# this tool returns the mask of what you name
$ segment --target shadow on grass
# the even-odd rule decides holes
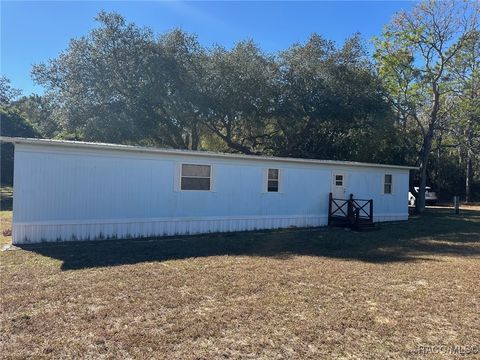
[[[408,222],[381,224],[378,230],[367,232],[355,232],[338,229],[317,228],[313,229],[293,229],[272,231],[214,234],[155,239],[115,240],[59,243],[36,245],[23,245],[23,249],[63,261],[62,270],[67,270],[189,258],[213,256],[236,255],[273,257],[284,259],[297,255],[319,256],[357,260],[375,263],[406,262],[426,259],[428,255],[437,255],[480,256],[480,211],[465,211],[459,216],[452,215],[450,210],[435,209],[420,216],[413,216]]]

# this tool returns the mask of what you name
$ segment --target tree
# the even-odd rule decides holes
[[[204,63],[204,76],[202,80],[203,99],[202,104],[202,121],[209,130],[223,141],[226,146],[227,150],[249,154],[265,152],[268,140],[276,130],[269,128],[269,119],[273,102],[273,83],[276,66],[273,58],[264,55],[258,47],[251,41],[238,42],[231,51],[218,46],[209,52],[208,57]]]
[[[450,132],[459,145],[465,156],[465,198],[466,202],[471,201],[473,176],[473,164],[475,156],[480,152],[480,31],[476,30],[474,35],[465,40],[465,46],[459,51],[455,55],[451,64],[449,64],[450,82],[451,93],[447,101],[451,104],[451,115],[452,115]]]
[[[21,92],[20,90],[12,87],[10,83],[10,79],[4,76],[0,76],[0,105],[6,105],[19,96],[20,96]]]
[[[19,110],[22,114],[38,131],[43,138],[53,138],[63,131],[63,125],[57,121],[56,110],[56,106],[50,98],[51,97],[33,94],[31,95],[22,97],[15,101],[14,101],[12,105]]]
[[[162,109],[164,117],[168,119],[167,132],[173,132],[177,141],[172,145],[196,150],[200,147],[204,128],[201,119],[200,105],[202,100],[202,79],[204,75],[204,66],[206,59],[205,49],[200,46],[196,37],[185,33],[180,30],[176,29],[160,37],[158,45],[169,66],[161,70],[166,71],[164,78],[168,80],[167,96],[159,97],[160,102],[158,106]]]
[[[191,89],[195,87],[195,58],[201,50],[195,38],[177,30],[156,39],[151,30],[137,27],[134,23],[126,23],[125,19],[118,14],[101,12],[96,19],[100,22],[100,27],[93,30],[86,36],[72,41],[67,50],[47,64],[36,65],[33,69],[34,80],[48,88],[48,95],[52,97],[59,108],[58,119],[64,124],[67,131],[77,137],[88,140],[133,143],[153,144],[178,148],[196,147],[199,141],[195,107],[188,103]]]
[[[279,130],[274,143],[275,153],[285,156],[342,159],[370,161],[388,161],[389,154],[383,151],[392,137],[393,127],[389,106],[384,99],[384,92],[379,80],[372,70],[365,50],[358,35],[347,40],[341,49],[337,49],[333,43],[314,33],[305,44],[295,44],[281,54],[279,60],[278,94],[275,109],[275,120]],[[382,154],[388,158],[377,155]]]
[[[419,159],[420,171],[420,184],[419,195],[417,199],[417,208],[420,212],[424,210],[425,204],[425,192],[428,164],[434,136],[438,126],[442,102],[449,90],[447,84],[449,73],[448,68],[457,54],[464,49],[468,40],[472,38],[478,25],[479,7],[474,3],[458,3],[454,1],[428,1],[419,3],[410,13],[401,12],[396,15],[391,23],[386,26],[381,39],[377,40],[376,47],[376,58],[379,64],[381,74],[389,79],[400,79],[404,82],[400,85],[397,94],[403,93],[404,97],[401,104],[406,107],[406,113],[414,119],[421,134],[422,142]],[[395,80],[390,80],[390,85],[394,84]]]
[[[0,106],[0,114],[1,118],[0,127],[0,132],[2,136],[13,137],[38,137],[39,133],[37,129],[15,108],[10,106]]]
[[[38,132],[32,124],[12,105],[12,101],[22,93],[17,89],[11,87],[10,80],[5,77],[0,77],[0,133],[2,136],[15,137],[38,137]],[[14,149],[12,144],[8,143],[2,143],[0,148],[1,168],[1,184],[13,185],[13,161]]]

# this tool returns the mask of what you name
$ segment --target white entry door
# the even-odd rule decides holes
[[[347,197],[346,193],[345,174],[343,173],[337,172],[333,172],[332,175],[332,184],[331,188],[332,196],[335,199],[346,199]]]

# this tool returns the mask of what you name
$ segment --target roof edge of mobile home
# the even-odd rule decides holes
[[[401,169],[418,170],[419,167],[383,164],[347,161],[308,159],[285,157],[279,157],[255,155],[235,154],[206,151],[192,150],[183,150],[129,145],[76,141],[31,138],[11,137],[0,136],[0,141],[16,144],[49,145],[56,146],[61,146],[75,148],[84,148],[104,150],[114,150],[136,152],[177,155],[187,155],[203,157],[217,157],[231,159],[256,160],[280,162],[306,163],[311,164],[337,165],[367,167],[394,168]]]

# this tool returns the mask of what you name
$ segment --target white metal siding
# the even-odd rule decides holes
[[[49,145],[16,144],[15,157],[13,233],[14,243],[80,239],[117,238],[247,230],[296,226],[319,226],[327,224],[328,195],[330,191],[332,171],[340,171],[346,175],[347,194],[353,193],[356,198],[374,199],[375,221],[404,220],[408,218],[407,196],[408,190],[408,170],[285,162],[263,160],[231,159],[213,156],[201,159],[189,154],[163,154],[131,152],[100,149],[70,148]],[[213,164],[213,191],[180,191],[178,187],[178,168],[181,163]],[[281,193],[265,193],[265,168],[281,168]],[[384,173],[394,174],[394,194],[383,195]]]

